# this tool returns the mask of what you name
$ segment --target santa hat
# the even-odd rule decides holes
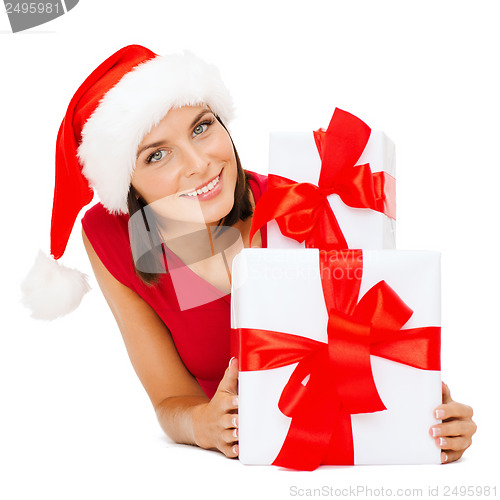
[[[72,98],[58,132],[56,148],[56,172],[51,227],[51,257],[40,253],[33,268],[22,284],[23,303],[31,309],[33,318],[54,319],[75,309],[90,288],[85,275],[76,270],[64,267],[57,260],[63,255],[76,218],[83,207],[91,202],[95,190],[103,206],[112,214],[127,214],[127,198],[131,180],[135,167],[137,150],[144,137],[172,108],[206,103],[225,125],[233,118],[233,106],[231,96],[221,80],[218,69],[190,53],[159,56],[140,45],[130,45],[119,50],[96,68],[83,83]]]

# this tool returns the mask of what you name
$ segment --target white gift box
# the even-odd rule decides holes
[[[305,337],[327,343],[327,327],[328,318],[320,275],[319,250],[244,249],[233,261],[231,315],[232,329],[249,328],[275,331]],[[370,355],[371,368],[376,387],[382,401],[387,409],[379,412],[351,415],[355,464],[405,464],[440,463],[440,450],[429,433],[430,426],[439,422],[434,418],[433,411],[441,402],[441,384],[440,371],[420,369],[377,356]],[[280,450],[289,430],[291,420],[278,409],[278,400],[297,363],[280,367],[253,371],[239,371],[239,460],[245,464],[272,464]],[[363,251],[363,267],[359,295],[359,299],[379,281],[384,280],[414,312],[402,329],[440,326],[440,253],[427,251],[368,251]]]
[[[318,184],[321,170],[321,159],[316,146],[313,131],[309,132],[275,132],[270,134],[269,157],[269,173],[290,179],[296,182]],[[380,212],[365,208],[353,208],[345,204],[337,194],[333,194],[327,197],[344,236],[349,248],[382,249],[395,249],[395,220]],[[372,173],[383,171],[395,178],[395,145],[382,131],[372,131],[366,146],[356,165],[361,165],[369,163]],[[304,248],[304,244],[282,235],[276,222],[272,221],[268,223],[268,248]]]

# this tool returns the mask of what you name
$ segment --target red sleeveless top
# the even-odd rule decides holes
[[[185,265],[176,266],[172,272],[161,275],[158,285],[148,286],[143,283],[134,270],[128,230],[129,215],[111,215],[99,202],[86,212],[82,220],[83,228],[94,250],[107,270],[120,282],[140,295],[158,314],[170,331],[177,350],[185,366],[198,381],[209,399],[213,396],[228,365],[230,357],[230,294],[225,295],[212,285],[200,277]],[[251,172],[249,183],[256,203],[267,187],[267,176]],[[262,247],[267,247],[267,235],[264,227],[261,231]]]

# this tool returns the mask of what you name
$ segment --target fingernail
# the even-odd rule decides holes
[[[441,435],[441,429],[438,427],[431,427],[432,437],[437,437]]]
[[[233,446],[232,450],[234,454],[238,455],[238,448],[236,444],[235,446]]]
[[[233,398],[232,402],[233,406],[238,406],[239,399],[240,398],[236,397],[234,398]]]
[[[443,419],[445,415],[445,411],[441,409],[437,409],[436,411],[435,409],[435,418],[438,419]]]
[[[231,358],[229,362],[228,367],[232,366],[231,365],[232,360],[236,358],[234,356],[232,357]]]
[[[447,443],[446,439],[442,438],[439,438],[439,446],[441,447],[447,444]]]
[[[447,462],[448,458],[447,454],[443,452],[441,454],[441,462],[443,463]]]
[[[232,423],[234,427],[238,427],[238,421],[237,417],[233,417],[232,422]]]
[[[238,438],[238,430],[236,427],[233,432],[233,437]]]

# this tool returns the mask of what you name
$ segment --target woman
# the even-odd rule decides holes
[[[101,202],[90,209],[82,220],[84,243],[98,282],[119,326],[133,366],[150,398],[162,428],[174,441],[222,451],[227,457],[238,457],[238,362],[229,355],[231,261],[240,248],[249,246],[248,236],[254,207],[266,185],[266,177],[243,171],[226,126],[232,116],[232,102],[215,69],[192,55],[159,57],[143,47],[128,46],[115,53],[94,71],[78,90],[71,102],[59,132],[51,242],[54,259],[62,256],[77,213],[92,199],[93,190],[98,192]],[[442,463],[457,460],[469,445],[475,429],[471,408],[453,401],[447,388],[443,384],[443,404],[436,409],[436,418],[446,420],[432,427],[429,431],[442,451]],[[77,306],[86,290],[85,280],[75,277],[80,293],[75,296],[65,289],[60,300],[66,300],[62,311],[50,310],[52,318]],[[266,234],[264,230],[253,238],[251,246],[266,247]]]

